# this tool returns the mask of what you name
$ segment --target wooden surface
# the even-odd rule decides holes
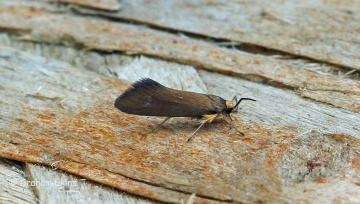
[[[20,1],[0,1],[0,27],[3,32],[0,36],[0,157],[5,158],[0,161],[0,201],[9,203],[68,202],[86,203],[153,202],[144,198],[173,203],[186,202],[204,203],[215,202],[301,202],[313,203],[336,202],[360,202],[359,178],[360,162],[359,149],[360,125],[360,84],[357,72],[359,61],[357,41],[359,16],[355,1],[345,5],[319,1],[313,4],[291,1],[270,3],[228,1],[224,3],[205,1],[154,2],[122,1],[120,11],[109,13],[103,10],[92,10],[69,4],[75,13],[63,4],[49,4],[45,1]],[[113,100],[126,89],[130,83],[142,77],[150,77],[169,87],[218,95],[230,100],[234,96],[256,98],[256,102],[244,101],[235,116],[235,125],[246,134],[239,135],[220,119],[200,130],[192,142],[186,144],[186,139],[198,125],[197,121],[182,118],[174,119],[149,135],[144,134],[158,124],[163,118],[128,115],[113,107]],[[129,21],[143,22],[151,27],[129,23]],[[179,32],[200,34],[187,36],[174,34]],[[94,14],[113,17],[109,19],[85,14]],[[30,185],[25,181],[39,181],[38,185]],[[64,181],[56,186],[57,180]],[[209,41],[205,35],[214,39]]]
[[[145,54],[196,66],[207,70],[230,74],[252,79],[255,77],[270,81],[279,85],[289,88],[297,89],[299,94],[323,102],[360,113],[360,81],[327,74],[318,74],[313,72],[323,67],[320,63],[316,64],[304,65],[301,60],[283,60],[261,55],[253,54],[242,51],[223,48],[198,40],[191,39],[146,28],[122,23],[116,23],[89,18],[83,18],[72,16],[46,13],[40,10],[35,10],[24,7],[19,9],[9,8],[3,9],[0,14],[0,26],[9,30],[30,31],[20,37],[23,40],[57,43],[76,46],[80,45],[88,49],[94,49],[104,51],[120,51],[133,54]]]
[[[114,11],[119,10],[121,6],[119,2],[120,1],[114,0],[58,0],[58,2],[68,3],[81,6],[88,7],[96,9]]]
[[[284,1],[280,0],[270,1],[239,1],[235,0],[227,1],[197,0],[169,1],[125,0],[121,11],[113,13],[93,12],[106,16],[135,21],[157,26],[167,29],[179,30],[219,39],[252,44],[283,51],[289,53],[353,68],[360,69],[360,59],[358,43],[359,39],[360,19],[359,14],[360,2],[352,0],[338,1],[304,1],[300,0]],[[91,12],[84,9],[78,9],[86,14]]]

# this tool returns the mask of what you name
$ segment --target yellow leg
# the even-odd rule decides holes
[[[153,132],[166,122],[172,117],[168,117],[153,129],[150,131],[144,134],[149,134]]]
[[[214,114],[210,115],[203,115],[203,117],[200,121],[201,125],[197,128],[187,140],[188,143],[191,139],[192,139],[195,134],[204,124],[208,122],[212,122],[218,115],[219,114]]]

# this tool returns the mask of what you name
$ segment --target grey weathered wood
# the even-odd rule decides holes
[[[360,114],[356,113],[329,105],[303,98],[298,95],[291,90],[274,87],[241,79],[214,73],[210,73],[205,71],[200,71],[200,75],[202,79],[207,86],[209,93],[220,95],[230,99],[235,95],[242,97],[256,98],[257,102],[243,101],[244,105],[240,105],[239,111],[237,115],[242,118],[271,126],[290,126],[299,128],[302,132],[309,132],[313,130],[319,131],[325,133],[342,133],[350,135],[356,138],[360,139]]]
[[[154,202],[140,197],[131,195],[109,187],[89,181],[85,179],[74,176],[65,172],[59,171],[55,168],[32,164],[26,164],[26,172],[28,175],[28,182],[36,184],[31,188],[36,192],[37,198],[40,203],[70,203],[74,202],[79,203],[94,203],[92,204],[101,203],[136,203],[143,204],[154,203]]]
[[[232,181],[240,181],[232,187],[245,190],[237,193],[234,197],[244,202],[257,202],[274,201],[295,202],[303,201],[310,202],[359,202],[359,151],[358,147],[360,115],[356,113],[312,100],[303,99],[292,89],[279,87],[279,84],[264,83],[255,77],[248,76],[244,79],[206,71],[197,71],[191,67],[149,57],[137,57],[125,56],[118,53],[104,54],[67,47],[34,43],[17,43],[3,34],[0,39],[4,45],[10,46],[29,53],[19,59],[28,59],[29,69],[39,66],[35,74],[30,73],[27,78],[32,79],[31,83],[11,85],[25,91],[23,94],[48,100],[56,100],[70,96],[66,101],[60,101],[60,108],[71,108],[76,118],[77,108],[95,103],[89,102],[77,103],[78,99],[88,99],[86,94],[91,94],[97,103],[120,94],[112,91],[106,96],[99,94],[106,83],[95,79],[101,75],[115,76],[130,81],[143,77],[151,77],[170,87],[180,89],[211,93],[230,99],[235,96],[257,98],[257,102],[244,102],[234,116],[236,124],[244,128],[245,136],[234,136],[229,128],[219,120],[201,130],[196,142],[198,152],[205,150],[205,157],[198,157],[186,171],[201,175],[202,169],[193,169],[199,161],[210,165],[216,178],[230,174],[232,179],[228,180],[225,187],[233,185]],[[35,188],[38,193],[40,201],[51,202],[73,201],[86,202],[85,197],[93,193],[104,196],[100,198],[95,195],[92,200],[112,202],[118,199],[130,199],[134,202],[139,202],[126,194],[122,197],[118,197],[119,191],[106,188],[97,189],[98,185],[86,182],[72,188],[66,185],[52,190],[39,186]],[[172,146],[182,144],[180,140],[174,140],[174,135],[189,130],[192,122],[181,124],[180,119],[168,125],[162,130],[148,138],[154,145],[160,140],[163,146],[149,147],[154,152],[160,152],[159,157],[167,155],[163,148],[199,155],[192,151],[187,151],[193,146]],[[41,87],[38,80],[44,83],[42,75],[52,76],[55,84],[64,79],[64,75],[52,75],[52,68],[64,69],[66,62],[77,68],[90,70],[100,75],[79,76],[70,86],[72,91],[60,89],[56,86]],[[27,170],[32,178],[45,181],[57,179],[72,180],[74,176],[69,176],[65,173],[55,172],[49,168],[29,164]],[[180,185],[185,183],[187,174],[177,170],[182,168],[170,163],[171,157],[164,162],[150,161],[166,169],[159,177],[170,172],[183,176],[170,182]],[[288,59],[285,65],[298,69],[313,69],[315,73],[322,65],[310,62]],[[22,143],[15,138],[0,134],[2,142],[9,142],[9,148]],[[3,61],[6,65],[2,71],[16,70],[18,63],[8,64]],[[267,18],[282,15],[281,13],[271,13],[277,9],[272,8],[266,12]],[[159,119],[150,117],[138,122],[142,125],[155,120],[154,125]],[[29,202],[37,199],[27,191],[25,198]],[[321,90],[310,94],[305,90],[297,90],[305,95],[321,94]],[[12,181],[9,177],[0,173],[0,181]],[[100,120],[93,120],[94,124],[103,125],[105,117]],[[17,196],[17,192],[12,191],[11,195],[0,193],[0,196]],[[266,191],[276,192],[270,197],[263,196]],[[263,157],[256,157],[266,151],[271,152]],[[21,118],[22,114],[16,109],[12,110]],[[322,52],[319,56],[313,54],[313,57],[323,59]],[[201,191],[212,185],[192,190]],[[341,62],[348,66],[348,58]],[[28,177],[23,177],[22,181],[30,181]],[[163,137],[163,132],[173,132]],[[196,183],[200,177],[190,180]],[[279,12],[288,12],[281,7]],[[314,52],[305,49],[305,54]],[[45,60],[35,54],[49,58]],[[329,100],[336,100],[336,94]],[[1,91],[8,86],[0,86]],[[270,135],[269,140],[265,140],[268,133]],[[340,9],[353,9],[345,6]],[[39,59],[39,63],[34,63],[35,59]],[[359,90],[353,85],[353,91]],[[222,180],[217,184],[223,186]],[[338,88],[335,82],[333,89]],[[120,156],[113,161],[121,160]],[[10,170],[7,165],[4,171]],[[59,65],[54,59],[61,61]],[[22,104],[15,100],[14,104]],[[332,133],[338,133],[338,135],[328,135]],[[76,97],[72,94],[81,93]],[[227,165],[217,165],[223,162]],[[137,130],[131,126],[130,130]],[[122,141],[131,141],[127,138]],[[39,9],[44,4],[39,4]],[[344,42],[346,48],[348,42]],[[36,109],[42,109],[41,105]],[[4,120],[0,121],[4,126]]]
[[[67,203],[76,201],[78,203],[117,203],[121,202],[132,203],[151,203],[153,202],[140,197],[136,197],[123,192],[106,187],[102,187],[102,185],[87,181],[83,179],[77,178],[66,173],[49,168],[31,164],[28,164],[25,172],[21,166],[16,165],[10,166],[11,162],[3,163],[7,160],[2,160],[1,166],[0,181],[1,185],[0,194],[0,203],[9,203]],[[65,59],[70,59],[74,53],[81,55],[82,51],[76,51],[70,48],[45,45],[42,46],[31,43],[25,43],[17,44],[11,41],[7,35],[1,34],[1,44],[16,46],[26,49],[30,52],[35,53],[37,52],[42,54],[49,53],[49,48],[54,56]],[[37,89],[33,93],[51,100],[63,95],[59,95],[52,91],[47,91],[45,86],[43,90],[39,89],[37,94]],[[43,74],[51,74],[44,69]],[[95,53],[87,53],[93,56]],[[95,59],[89,57],[86,59]],[[12,68],[16,69],[16,65]],[[97,71],[101,72],[101,68]]]
[[[360,5],[358,1],[335,2],[319,1],[273,1],[221,1],[215,2],[210,0],[184,1],[156,1],[148,2],[144,0],[123,0],[123,8],[117,13],[107,13],[99,12],[99,14],[121,18],[173,29],[238,42],[249,43],[319,60],[353,68],[360,69],[359,42],[358,32],[360,17],[359,13]],[[142,7],[138,5],[147,5]]]
[[[171,87],[187,90],[206,92],[206,88],[200,79],[195,69],[189,66],[152,59],[144,57],[137,58],[115,54],[109,54],[101,55],[93,51],[84,51],[62,46],[24,42],[19,42],[10,38],[5,34],[0,34],[0,44],[18,48],[22,50],[26,50],[30,53],[47,56],[50,62],[52,58],[74,64],[81,69],[85,69],[105,75],[111,75],[115,72],[122,73],[129,73],[125,75],[129,81],[136,80],[142,77],[148,77],[157,78],[163,83]],[[63,172],[55,171],[51,168],[38,166],[39,165],[28,164],[25,175],[29,173],[30,177],[23,178],[24,182],[38,181],[41,185],[34,186],[30,189],[35,191],[37,196],[32,198],[47,203],[67,203],[75,200],[79,203],[97,203],[101,202],[112,203],[124,202],[129,203],[153,203],[154,201],[132,196],[122,192],[108,188],[92,182],[87,182]],[[51,100],[64,95],[49,91],[45,87],[41,89],[30,91],[29,94],[34,94]],[[160,68],[162,71],[158,73],[150,69]],[[61,181],[70,185],[63,185],[56,181]],[[44,74],[51,74],[44,69]],[[135,72],[131,69],[138,69]],[[192,76],[190,80],[189,76]]]
[[[324,75],[313,72],[306,67],[298,67],[294,62],[258,54],[250,54],[246,52],[232,49],[222,48],[206,42],[158,31],[152,29],[121,23],[117,23],[91,18],[81,18],[71,15],[48,13],[41,10],[34,10],[27,7],[22,8],[9,8],[1,10],[2,26],[10,30],[24,31],[32,30],[18,39],[44,42],[57,43],[75,46],[79,44],[88,49],[93,49],[105,51],[123,51],[129,54],[135,53],[155,56],[182,63],[189,64],[212,71],[242,76],[252,80],[260,78],[295,89],[303,96],[356,112],[360,112],[360,95],[359,90],[360,82],[346,76],[341,78],[332,74]]]
[[[112,54],[100,55],[93,51],[79,51],[73,48],[52,45],[21,42],[12,41],[6,34],[0,39],[3,45],[9,45],[27,50],[32,53],[36,53],[42,55],[71,63],[78,67],[106,75],[111,76],[116,72],[119,78],[133,82],[144,77],[150,77],[172,88],[219,95],[230,100],[234,96],[255,98],[258,102],[243,102],[252,107],[244,110],[247,116],[251,116],[249,119],[271,125],[297,126],[305,131],[316,130],[323,132],[334,133],[343,133],[351,135],[355,137],[360,137],[360,128],[357,127],[360,122],[360,114],[334,107],[330,105],[312,101],[301,97],[292,90],[283,89],[253,82],[246,80],[212,73],[205,71],[200,71],[201,80],[195,70],[189,66],[168,62],[162,60],[145,57],[137,57],[133,58],[116,54]],[[296,62],[299,64],[306,65],[306,61]],[[202,80],[207,84],[207,89],[203,84]]]
[[[325,138],[312,130],[317,130],[324,133],[345,133],[356,138],[359,133],[357,126],[359,122],[359,115],[327,105],[304,99],[295,94],[293,91],[252,82],[234,77],[226,76],[222,74],[211,73],[206,71],[200,71],[200,76],[207,86],[208,92],[214,94],[221,95],[222,97],[231,99],[235,95],[243,97],[251,97],[257,99],[257,102],[245,102],[241,106],[238,113],[234,114],[236,120],[242,120],[244,127],[255,122],[271,129],[286,126],[296,128],[298,133],[294,141],[303,142],[307,141],[312,142],[298,147],[298,152],[307,150],[310,155],[305,155],[306,159],[316,160],[316,157],[310,156],[319,154],[323,149],[316,147],[311,147],[311,144],[316,144],[320,139],[325,140],[322,144],[333,145],[336,151],[341,150],[341,146],[337,147],[331,141],[327,142]],[[335,182],[326,183],[326,187],[322,187],[321,192],[317,192],[320,198],[330,202],[336,197],[324,197],[327,188],[334,187],[343,184],[349,185],[349,190],[343,189],[344,195],[351,195],[359,191],[348,181],[338,180]],[[289,156],[289,161],[282,164],[282,174],[284,181],[289,182],[288,177],[292,178],[297,173],[294,170],[294,175],[288,173],[287,168],[299,168],[291,162],[298,160],[298,156],[290,151],[286,154]],[[142,64],[148,64],[149,67],[164,66],[163,61],[158,62],[156,59],[145,59],[138,61],[128,61],[125,66],[129,63]],[[305,170],[299,172],[303,175],[296,179],[309,179],[318,178],[317,174],[311,174],[307,176]],[[286,137],[279,137],[274,134],[272,140],[275,144],[285,142]],[[52,93],[45,90],[40,90],[40,94],[49,98],[53,98]],[[213,124],[213,129],[215,125],[223,129],[223,133],[228,134],[232,131],[221,125],[217,124]],[[213,138],[217,141],[221,141],[225,143],[229,139],[223,136]],[[114,71],[121,72],[121,67],[113,67],[109,67],[110,74]],[[209,128],[205,128],[198,139],[205,139],[205,134]],[[92,63],[94,59],[84,57],[81,64],[87,64],[87,59]],[[298,190],[295,188],[287,191],[287,195],[293,195]],[[238,136],[236,143],[243,146],[242,137]],[[182,71],[182,67],[176,64],[173,71],[177,70]],[[257,133],[258,129],[248,129],[245,131]],[[340,164],[349,165],[345,161],[336,161]],[[44,189],[39,188],[40,193],[46,193]],[[306,189],[310,187],[306,185],[300,185]],[[99,56],[100,61],[104,61],[100,55]],[[325,172],[332,172],[329,168]],[[22,45],[22,51],[26,47]],[[29,51],[33,50],[30,45]],[[252,147],[248,146],[249,152]],[[336,166],[335,172],[339,171]],[[51,74],[44,70],[44,73]],[[43,178],[40,175],[36,178]],[[88,55],[85,51],[84,56]],[[31,171],[35,174],[40,173]],[[87,191],[83,192],[86,196]],[[150,118],[148,120],[157,120]],[[357,196],[352,198],[356,200]],[[300,199],[301,195],[296,198]],[[45,47],[41,49],[47,50]],[[49,62],[53,61],[49,58]],[[69,103],[64,104],[69,106]],[[299,162],[304,162],[300,159]],[[59,176],[54,177],[59,178]]]
[[[15,162],[10,160],[4,159],[0,159],[0,203],[21,203],[34,204],[39,202],[35,195],[32,188],[31,183],[29,183],[25,172],[24,172],[20,162]]]
[[[114,11],[119,10],[121,6],[120,2],[117,0],[95,0],[97,1],[91,0],[57,0],[60,2],[64,3],[68,3],[82,6],[89,7],[95,9]]]
[[[127,80],[132,82],[136,81],[140,78],[148,77],[153,79],[159,82],[168,87],[171,87],[175,89],[190,91],[201,93],[207,93],[206,87],[203,83],[196,70],[191,66],[174,63],[142,56],[134,60],[130,63],[125,65],[108,67],[114,72],[117,73],[117,77],[121,79]]]
[[[138,57],[126,55],[110,53],[108,54],[100,54],[95,51],[80,50],[75,48],[56,45],[50,45],[45,43],[41,44],[29,42],[22,42],[15,39],[11,38],[6,34],[0,34],[0,45],[10,46],[26,50],[32,53],[66,62],[78,67],[76,68],[92,71],[105,76],[115,76],[121,79],[133,82],[143,78],[148,77],[160,82],[166,86],[177,89],[197,92],[202,93],[207,93],[206,88],[199,76],[196,70],[192,66],[175,63],[159,59],[155,59],[144,56],[138,56]]]

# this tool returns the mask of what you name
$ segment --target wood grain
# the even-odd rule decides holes
[[[221,48],[205,42],[156,31],[146,28],[125,24],[74,17],[68,18],[61,15],[47,13],[40,10],[35,10],[27,8],[20,8],[18,9],[10,8],[0,10],[0,19],[4,19],[0,25],[8,30],[30,31],[20,39],[43,42],[58,43],[69,45],[80,45],[85,48],[106,51],[121,51],[133,54],[137,53],[160,57],[182,63],[191,64],[201,68],[226,74],[230,74],[254,80],[261,79],[265,81],[270,81],[282,86],[293,89],[298,89],[300,94],[318,101],[329,103],[335,106],[350,110],[356,112],[360,112],[360,95],[359,91],[360,83],[358,80],[354,80],[331,75],[318,74],[298,65],[294,65],[294,61],[280,60],[270,57],[252,54],[236,50]]]
[[[118,0],[58,0],[59,2],[68,3],[69,3],[82,6],[89,7],[93,9],[98,9],[102,10],[115,11],[120,9],[121,5]]]
[[[115,12],[84,8],[73,3],[59,4],[50,1],[0,0],[0,158],[0,177],[0,202],[59,203],[66,201],[79,203],[119,201],[153,203],[140,196],[164,202],[177,203],[193,202],[198,203],[260,202],[293,203],[301,202],[316,203],[360,202],[359,174],[360,164],[359,145],[360,125],[359,104],[358,51],[359,7],[357,1],[319,1],[315,2],[281,1],[264,2],[228,1],[121,1],[122,10]],[[149,77],[171,88],[218,95],[226,99],[235,96],[256,98],[257,102],[244,102],[234,116],[234,124],[245,132],[245,136],[237,135],[221,118],[203,127],[191,143],[185,143],[188,137],[198,125],[197,121],[180,118],[171,121],[150,135],[144,134],[164,119],[156,117],[133,116],[119,112],[113,105],[114,99],[133,82],[144,77]],[[14,182],[53,181],[60,178],[68,181],[79,180],[76,186],[63,185],[56,187],[30,186],[13,186]],[[99,188],[99,184],[111,187]]]
[[[194,191],[197,195],[195,201],[200,203],[213,201],[234,202],[274,201],[279,202],[292,201],[291,195],[297,188],[310,189],[315,188],[322,196],[331,186],[336,187],[340,183],[333,183],[335,175],[343,175],[347,172],[355,172],[342,181],[351,187],[355,193],[353,181],[356,181],[358,153],[358,140],[346,134],[327,134],[295,127],[278,125],[269,125],[253,122],[260,115],[252,113],[258,104],[246,104],[241,108],[242,119],[237,117],[236,125],[243,129],[246,136],[242,137],[235,133],[223,130],[224,123],[219,121],[201,131],[201,136],[196,138],[190,146],[186,142],[187,136],[192,131],[194,123],[175,120],[155,134],[145,136],[143,132],[153,127],[148,125],[151,119],[138,116],[129,116],[109,107],[118,94],[125,90],[130,84],[75,69],[66,64],[52,62],[45,58],[32,56],[31,54],[3,47],[1,56],[6,56],[6,60],[2,60],[3,79],[2,84],[2,103],[0,156],[21,161],[40,163],[53,166],[62,170],[136,194],[168,202],[177,202],[182,199],[187,200]],[[311,181],[322,179],[321,187],[312,182],[308,186],[298,182],[304,179]],[[283,189],[292,186],[293,190],[279,196]],[[358,124],[359,117],[354,114],[353,128]],[[20,86],[27,80],[33,81],[32,86]],[[222,84],[223,89],[225,83],[209,81],[213,84]],[[217,80],[228,80],[216,75]],[[327,174],[310,173],[319,171]],[[233,93],[233,89],[224,87],[229,91]],[[318,154],[328,150],[328,154]],[[37,92],[39,86],[45,87]],[[10,104],[22,104],[15,107]],[[322,141],[320,147],[316,141]],[[138,192],[140,185],[144,189]],[[331,201],[337,197],[328,197]],[[230,81],[226,86],[232,86]],[[6,80],[11,78],[11,83]]]
[[[101,15],[115,17],[157,26],[167,29],[179,30],[219,39],[251,44],[273,49],[279,50],[299,56],[303,56],[321,61],[360,70],[359,41],[358,34],[360,27],[359,23],[360,19],[360,3],[354,0],[340,1],[328,1],[306,2],[299,0],[285,2],[281,0],[265,2],[261,1],[237,1],[215,2],[210,0],[184,1],[166,2],[168,1],[123,0],[124,9],[116,13],[111,13],[83,10],[84,13],[96,13]]]

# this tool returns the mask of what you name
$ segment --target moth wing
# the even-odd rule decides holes
[[[183,117],[199,117],[205,114],[212,114],[220,112],[224,109],[224,103],[221,102],[222,98],[215,96],[183,91],[171,89],[164,86],[153,80],[146,78],[136,82],[115,100],[115,107],[124,112],[131,114],[151,116]]]

